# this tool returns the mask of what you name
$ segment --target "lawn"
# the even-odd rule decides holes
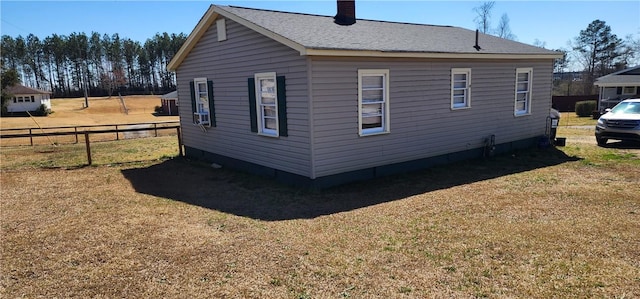
[[[187,298],[589,298],[639,298],[640,294],[640,149],[614,143],[608,148],[597,147],[588,130],[569,133],[569,127],[561,127],[558,136],[568,136],[567,147],[522,151],[509,155],[433,168],[419,172],[318,191],[302,190],[279,185],[272,181],[182,158],[173,158],[166,152],[145,152],[145,158],[125,159],[126,164],[108,160],[91,167],[42,168],[33,162],[8,163],[8,151],[1,149],[1,194],[0,297]],[[122,145],[120,152],[134,151],[140,144]],[[25,155],[40,155],[32,150],[24,150]]]
[[[53,113],[46,117],[3,117],[1,120],[1,125],[3,129],[15,128],[28,128],[91,125],[104,124],[137,123],[168,121],[178,121],[178,116],[156,116],[154,113],[154,107],[160,105],[160,96],[124,96],[123,98],[129,113],[124,113],[118,96],[110,97],[89,97],[89,108],[84,108],[85,98],[60,98],[51,100],[52,108]]]

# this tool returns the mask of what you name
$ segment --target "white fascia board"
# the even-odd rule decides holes
[[[550,59],[561,58],[562,54],[557,55],[553,54],[503,54],[481,53],[451,53],[429,52],[389,52],[365,50],[343,50],[321,49],[306,49],[300,55],[317,56],[335,56],[358,57],[377,57],[410,58],[436,58],[459,59]]]
[[[178,69],[177,68],[182,62],[204,34],[214,21],[218,15],[215,11],[215,6],[211,5],[205,14],[198,23],[192,32],[190,33],[185,42],[172,59],[167,65],[167,70],[174,72]]]
[[[274,32],[267,30],[264,28],[234,14],[225,10],[221,7],[215,6],[216,10],[219,14],[263,35],[276,41],[297,51],[302,54],[305,50],[304,46],[278,34]]]

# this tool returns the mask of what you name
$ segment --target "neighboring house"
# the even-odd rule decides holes
[[[607,108],[611,108],[624,99],[640,97],[640,66],[630,68],[597,78],[593,85],[599,86],[599,96],[598,109],[602,112]]]
[[[174,91],[161,96],[161,103],[163,111],[164,114],[169,115],[178,115],[178,95],[177,91]]]
[[[46,109],[51,110],[50,92],[36,89],[18,84],[7,88],[6,91],[14,96],[7,105],[7,112],[13,113],[14,112],[19,112],[36,111],[41,105],[45,105]]]
[[[338,15],[333,17],[211,5],[168,66],[177,76],[183,139],[187,156],[208,160],[225,166],[270,176],[288,183],[323,187],[418,169],[438,164],[481,156],[494,140],[498,152],[535,145],[545,132],[551,104],[553,61],[560,53],[456,27],[398,23],[355,19],[354,1],[338,1]]]

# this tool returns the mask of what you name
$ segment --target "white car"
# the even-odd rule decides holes
[[[628,99],[621,102],[611,109],[605,109],[606,113],[599,118],[595,130],[595,135],[598,146],[604,146],[609,139],[631,141],[635,141],[640,142],[640,98],[636,99]]]

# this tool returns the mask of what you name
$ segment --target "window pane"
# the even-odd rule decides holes
[[[275,130],[277,129],[277,119],[271,118],[265,118],[264,121],[265,121],[264,124],[266,129],[270,129]]]
[[[528,83],[518,83],[517,88],[518,91],[528,91]]]
[[[271,106],[263,106],[263,110],[264,116],[268,116],[275,117],[276,115],[276,111],[275,107]]]
[[[518,73],[517,78],[518,81],[520,82],[524,81],[528,81],[529,77],[529,73]]]
[[[383,77],[381,76],[363,76],[362,79],[363,88],[382,88],[383,86]]]
[[[527,99],[527,93],[518,93],[517,96],[517,101],[526,101]]]
[[[262,96],[261,99],[261,103],[264,104],[275,104],[276,100],[276,98],[272,96]]]
[[[362,93],[362,101],[365,102],[379,101],[383,101],[383,90],[364,90]]]
[[[466,82],[454,82],[454,88],[460,89],[461,88],[465,88],[467,87]]]
[[[260,79],[260,87],[261,91],[264,96],[275,96],[275,81],[272,79]]]
[[[526,109],[526,102],[520,102],[520,101],[516,103],[516,110],[519,111],[525,111]]]
[[[463,96],[454,96],[453,100],[454,104],[464,104],[465,102],[465,97]]]
[[[363,117],[372,116],[381,115],[382,111],[382,104],[376,104],[370,105],[372,104],[368,104],[366,105],[362,105],[362,113]]]
[[[466,74],[454,74],[454,81],[466,81]]]

